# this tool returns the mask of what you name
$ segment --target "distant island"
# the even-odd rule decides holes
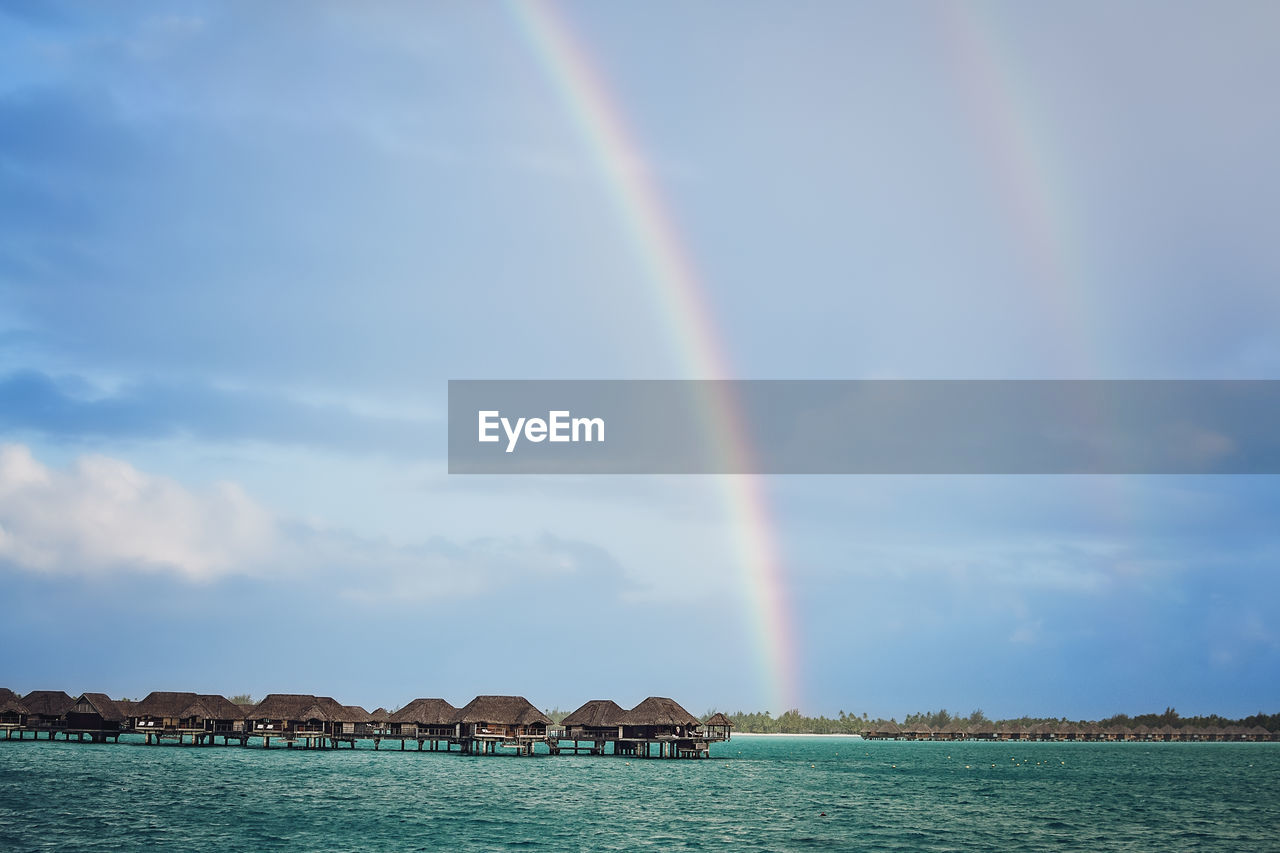
[[[1257,713],[1237,720],[1217,715],[1183,717],[1171,706],[1163,712],[1134,715],[1118,714],[1101,720],[1072,720],[1067,718],[1025,717],[991,720],[979,709],[966,716],[952,714],[945,709],[910,714],[900,721],[839,712],[836,718],[803,716],[798,709],[789,710],[775,718],[769,711],[723,713],[732,721],[735,732],[769,734],[835,734],[883,736],[897,732],[905,737],[917,739],[934,735],[1009,735],[1061,733],[1065,734],[1088,733],[1162,732],[1179,736],[1185,734],[1196,739],[1224,733],[1240,735],[1251,732],[1257,738],[1264,732],[1270,740],[1280,731],[1280,713]],[[705,717],[720,713],[713,708]]]

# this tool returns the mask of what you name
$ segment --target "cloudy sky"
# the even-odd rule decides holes
[[[699,713],[712,707],[899,715],[926,708],[1080,717],[1163,709],[1240,714],[1280,707],[1280,482],[1271,477],[772,477],[761,483],[779,550],[789,639],[763,633],[737,549],[744,536],[715,477],[449,477],[445,457],[446,380],[454,378],[707,378],[681,345],[680,324],[626,222],[626,204],[529,21],[547,22],[566,38],[625,133],[629,158],[691,262],[709,322],[699,329],[738,378],[1269,378],[1280,377],[1280,201],[1277,10],[1273,4],[771,3],[517,4],[142,3],[0,6],[0,640],[8,650],[0,685],[138,696],[152,689],[324,693],[371,707],[438,695],[460,704],[479,692],[521,692],[541,707],[669,694]],[[794,648],[786,680],[770,664],[766,646],[783,638]]]

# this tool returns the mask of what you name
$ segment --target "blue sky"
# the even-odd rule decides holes
[[[371,707],[437,694],[460,704],[479,692],[521,692],[543,708],[609,695],[626,706],[651,693],[674,696],[696,712],[771,705],[727,518],[711,478],[449,478],[445,468],[444,400],[448,378],[688,378],[671,326],[586,148],[508,7],[495,4],[55,4],[0,9],[0,639],[11,650],[0,684],[135,696],[153,689],[324,692]],[[556,7],[593,57],[699,270],[713,321],[736,375],[745,378],[1275,378],[1280,375],[1279,112],[1274,104],[1276,9],[1266,4],[805,4],[564,4]],[[1159,709],[1240,714],[1280,707],[1280,541],[1275,534],[1280,483],[1269,477],[776,478],[768,481],[800,651],[802,710],[899,715],[926,707],[1079,717]]]

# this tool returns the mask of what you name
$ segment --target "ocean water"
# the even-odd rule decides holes
[[[162,745],[0,742],[0,850],[395,850],[622,850],[645,849],[952,851],[1018,850],[1280,851],[1280,744],[1081,744],[899,743],[796,736],[768,738],[740,737],[714,747],[710,760],[680,761],[588,756],[481,756],[363,748],[328,751]]]

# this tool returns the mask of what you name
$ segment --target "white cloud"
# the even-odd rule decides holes
[[[44,466],[24,445],[0,444],[0,559],[31,571],[62,574],[99,573],[122,569],[175,572],[196,581],[258,568],[276,539],[276,523],[272,515],[232,483],[219,483],[204,492],[191,491],[173,480],[144,473],[123,461],[103,456],[84,456],[62,471]]]
[[[560,582],[589,583],[602,594],[619,595],[636,591],[611,553],[590,543],[553,535],[481,537],[460,542],[435,536],[413,544],[397,544],[316,522],[302,523],[270,512],[235,484],[224,482],[198,492],[171,479],[144,472],[122,460],[99,455],[83,456],[62,471],[45,465],[21,444],[0,444],[0,564],[32,572],[61,575],[102,575],[143,572],[172,573],[197,582],[233,575],[279,578],[303,576],[347,598],[372,604],[529,593]]]

